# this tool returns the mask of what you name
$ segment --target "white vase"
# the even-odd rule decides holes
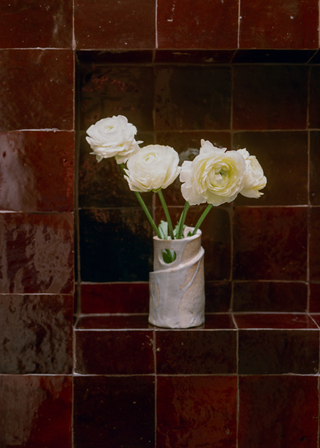
[[[196,235],[177,240],[164,240],[154,237],[154,271],[149,273],[149,287],[150,291],[149,314],[149,323],[156,326],[168,328],[187,328],[199,326],[204,323],[205,317],[204,259],[204,250],[201,246],[201,231],[198,229]],[[166,249],[173,250],[176,254],[176,258],[172,263],[168,264],[163,261],[162,252]],[[185,235],[194,229],[186,227],[185,231]]]

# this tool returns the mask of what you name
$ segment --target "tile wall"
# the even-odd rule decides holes
[[[241,448],[298,447],[319,448],[320,214],[320,119],[319,0],[282,1],[216,0],[130,0],[126,2],[77,0],[5,1],[0,6],[0,439],[0,448],[185,447],[215,446]],[[206,251],[206,325],[187,331],[156,329],[148,324],[148,273],[151,268],[152,232],[113,160],[97,164],[85,141],[85,129],[101,117],[123,114],[136,125],[145,144],[154,142],[173,146],[182,158],[199,148],[201,137],[229,149],[246,147],[260,159],[269,182],[260,201],[237,198],[236,203],[213,209],[203,225],[203,245]],[[178,181],[164,193],[173,217],[179,216],[182,205]],[[157,200],[146,194],[145,201],[158,222],[163,216]],[[193,225],[203,208],[192,207],[187,222]]]

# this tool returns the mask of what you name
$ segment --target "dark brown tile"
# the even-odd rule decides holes
[[[310,297],[309,295],[310,305],[310,312],[316,313],[320,313],[320,283],[310,283],[309,288],[310,293],[309,291]]]
[[[202,331],[156,331],[156,338],[157,366],[157,374],[215,374],[236,373],[236,332],[223,330],[221,331]]]
[[[236,314],[235,319],[237,326],[241,329],[290,329],[294,330],[301,329],[317,329],[317,327],[311,318],[306,314],[297,314],[293,313],[283,314],[259,313],[261,314],[255,313],[257,314]]]
[[[320,156],[320,131],[310,132],[310,203],[313,205],[320,205],[320,180],[319,176]]]
[[[0,380],[0,404],[2,419],[0,433],[1,447],[6,448],[14,447],[29,448],[56,448],[63,447],[72,448],[72,378],[63,376],[45,376],[1,375]]]
[[[149,305],[149,284],[147,283],[121,283],[99,284],[82,284],[81,289],[81,313],[148,313]]]
[[[237,384],[237,379],[233,376],[190,376],[186,377],[158,377],[157,404],[157,448],[173,448],[180,447],[193,448],[197,446],[218,446],[222,448],[232,447],[236,445]]]
[[[195,3],[190,1],[186,1],[160,0],[157,5],[157,22],[158,44],[158,48],[177,49],[232,49],[237,48],[238,18],[238,0],[227,0],[223,2],[216,0],[209,2],[205,0],[199,0]]]
[[[311,314],[311,316],[318,326],[319,328],[320,326],[320,314]],[[315,284],[312,286],[317,286],[319,285],[315,285]],[[318,289],[320,288],[315,288]]]
[[[84,210],[80,210],[80,243],[81,265],[81,277],[83,281],[94,282],[115,282],[148,281],[149,272],[152,268],[152,230],[142,210],[136,209],[105,210],[101,209]]]
[[[159,63],[194,63],[206,65],[209,64],[226,64],[231,63],[234,54],[234,50],[185,50],[181,51],[171,50],[165,50],[157,49],[155,55],[154,62]]]
[[[208,314],[207,313],[206,318],[203,328],[209,330],[224,330],[235,329],[235,326],[231,314],[227,314],[225,313],[223,314]]]
[[[72,0],[45,0],[42,2],[2,2],[0,6],[0,39],[2,48],[33,48],[37,47],[72,48]]]
[[[53,129],[68,130],[73,129],[73,52],[69,50],[47,50],[33,49],[31,50],[5,50],[0,52],[0,130],[45,129]],[[57,101],[58,98],[63,98],[63,101]]]
[[[152,63],[153,59],[154,50],[104,50],[91,50],[89,51],[85,50],[77,51],[77,56],[80,64],[91,64],[100,65],[120,63]]]
[[[154,432],[155,419],[154,407],[154,377],[111,377],[89,376],[83,377],[79,376],[74,378],[74,447],[79,448],[104,448],[108,446],[113,447],[148,448],[155,445]]]
[[[234,226],[233,231],[234,245],[233,275],[235,280],[306,280],[307,272],[307,218],[308,210],[304,207],[266,207],[262,208],[254,207],[236,207],[234,214]]]
[[[280,375],[282,376],[254,376],[240,377],[239,386],[240,390],[239,431],[239,448],[268,448],[277,446],[282,447],[298,448],[304,445],[313,448],[317,448],[318,394],[317,387],[319,378],[312,376]]]
[[[231,308],[231,295],[232,293],[231,282],[224,282],[218,283],[210,281],[205,281],[206,305],[206,313],[228,312]]]
[[[233,145],[235,149],[246,148],[250,154],[255,155],[260,163],[267,178],[267,185],[261,192],[264,194],[258,200],[246,198],[240,194],[235,201],[235,205],[303,205],[308,203],[308,133],[303,131],[285,132],[247,132],[235,133],[233,137]],[[286,166],[285,170],[282,168]]]
[[[320,76],[320,66],[314,66],[310,68],[310,93],[309,116],[309,128],[319,128],[320,126],[320,81],[319,82]]]
[[[80,374],[108,374],[113,375],[120,374],[124,375],[133,374],[149,374],[154,373],[153,338],[153,331],[87,331],[79,330],[75,332],[76,350],[76,362],[75,371]]]
[[[22,131],[0,133],[0,176],[1,180],[0,189],[0,210],[35,212],[42,211],[73,211],[74,183],[74,137],[73,132],[43,132]]]
[[[319,226],[320,220],[320,207],[311,207],[310,212],[310,226],[309,249],[309,273],[311,281],[320,281],[320,224]]]
[[[157,131],[208,130],[230,130],[231,99],[231,72],[230,68],[224,67],[201,67],[201,69],[192,66],[186,67],[172,67],[158,66],[156,70],[155,103],[155,126]]]
[[[148,315],[124,315],[106,316],[100,315],[102,316],[85,316],[80,318],[77,325],[77,329],[97,329],[101,330],[106,329],[110,330],[113,329],[124,329],[128,330],[133,329],[147,329],[152,327],[148,323]]]
[[[307,308],[307,304],[308,288],[306,283],[274,282],[234,282],[233,289],[233,311],[250,312],[305,312]]]
[[[238,49],[232,59],[232,63],[257,63],[264,64],[262,63],[285,64],[291,63],[298,64],[304,64],[311,60],[314,55],[315,55],[317,50],[274,50],[267,48],[269,49],[249,49],[251,50]]]
[[[282,374],[286,373],[305,374],[316,374],[319,370],[319,331],[301,330],[239,330],[239,349],[238,353],[239,359],[239,374]]]
[[[307,123],[307,97],[308,67],[296,65],[272,65],[268,66],[262,65],[245,65],[234,67],[233,128],[238,130],[301,129],[306,129]]]
[[[11,374],[25,374],[29,373],[46,374],[54,374],[71,373],[73,365],[73,354],[72,350],[73,342],[73,296],[39,295],[24,296],[20,295],[0,295],[0,326],[1,330],[0,349],[0,373]]]
[[[28,294],[33,293],[72,294],[74,285],[73,252],[73,213],[47,214],[5,213],[0,215],[0,227],[1,231],[0,242],[0,250],[2,257],[0,268],[2,275],[0,279],[0,289],[2,293],[20,293]]]
[[[154,0],[145,0],[142,8],[139,0],[127,0],[125,5],[111,0],[96,0],[94,4],[84,0],[76,0],[75,5],[75,34],[76,44],[78,49],[155,49],[155,4]]]
[[[240,13],[241,17],[240,26],[240,48],[259,48],[308,49],[317,48],[318,44],[318,4],[317,0],[308,0],[303,3],[286,0],[280,3],[275,0],[271,0],[267,2],[260,0],[253,2],[249,0],[242,0]]]

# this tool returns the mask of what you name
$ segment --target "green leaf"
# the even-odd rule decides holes
[[[161,239],[168,239],[168,223],[166,221],[162,221],[161,219],[160,225],[159,223],[158,229],[160,236]]]
[[[180,226],[180,219],[179,221],[175,227],[173,231],[174,235],[174,238],[177,239],[178,234]],[[183,225],[183,230],[185,229],[186,225]],[[183,234],[182,232],[182,236],[183,238]]]
[[[162,251],[163,261],[168,264],[172,263],[176,258],[176,252],[172,250],[168,249],[166,249]]]

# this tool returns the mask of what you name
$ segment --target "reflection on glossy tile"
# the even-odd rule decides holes
[[[155,2],[152,0],[145,0],[142,6],[139,0],[126,0],[125,4],[108,0],[96,0],[94,4],[83,0],[76,0],[75,5],[75,36],[78,49],[155,49]]]
[[[233,114],[233,125],[234,129],[244,130],[293,129],[305,129],[307,124],[307,92],[308,70],[308,66],[270,65],[271,66],[259,65],[244,66],[235,66],[234,71],[234,91]]]
[[[13,374],[40,373],[71,373],[73,361],[72,348],[73,300],[73,296],[37,295],[24,296],[20,295],[0,295],[0,326],[1,330],[0,349],[0,373]]]
[[[2,256],[0,263],[0,270],[2,274],[0,281],[0,289],[2,293],[46,293],[69,294],[73,292],[73,213],[48,214],[0,213],[0,252]]]
[[[113,210],[94,209],[80,211],[80,240],[81,262],[81,277],[83,281],[97,282],[142,281],[147,281],[152,265],[152,229],[143,211],[139,209],[127,209]]]
[[[163,0],[158,2],[157,6],[157,21],[158,43],[159,48],[190,49],[233,49],[237,47],[238,19],[238,0],[227,0],[223,2],[216,0],[211,1],[201,0],[194,2],[180,0],[176,1],[170,0]]]
[[[45,447],[50,448],[72,448],[72,378],[61,376],[19,376],[8,375],[0,377],[0,405],[2,420],[0,432],[1,447],[6,448],[12,447],[41,448]]]
[[[236,445],[237,379],[232,376],[194,376],[186,377],[159,377],[157,401],[158,412],[157,425],[157,448],[173,448],[180,447],[193,448],[197,446],[216,446],[227,448]]]
[[[292,448],[297,448],[304,445],[310,448],[317,448],[318,402],[318,395],[317,388],[318,378],[314,376],[283,376],[254,376],[240,377],[239,448],[257,447],[262,448],[278,447],[284,446]]]
[[[28,50],[0,51],[0,130],[41,129],[56,129],[66,130],[73,129],[73,55],[72,50],[41,50],[34,49]],[[63,98],[63,101],[57,101],[56,98]]]
[[[310,229],[309,252],[310,274],[310,281],[320,281],[320,207],[312,207],[310,210]]]
[[[306,204],[308,200],[308,133],[299,131],[295,132],[283,132],[243,132],[234,134],[233,141],[233,145],[235,149],[246,148],[251,154],[256,156],[262,166],[267,179],[267,186],[262,190],[263,194],[258,200],[246,198],[240,194],[235,201],[235,205],[295,205]],[[285,171],[282,166],[286,166]]]
[[[239,280],[306,280],[307,270],[307,216],[308,210],[304,207],[279,207],[275,208],[269,207],[260,208],[236,207],[234,214],[234,267],[233,271],[234,279]]]
[[[320,157],[320,131],[310,132],[310,201],[312,205],[320,205],[320,179],[319,175]]]
[[[317,48],[318,40],[318,35],[317,31],[318,23],[318,4],[317,0],[307,0],[303,3],[298,3],[287,0],[280,2],[276,0],[270,0],[266,2],[259,0],[252,2],[249,0],[241,0],[241,5],[240,48],[261,48],[306,49]]]
[[[74,443],[77,448],[84,448],[93,447],[97,448],[114,447],[149,448],[154,446],[154,407],[154,379],[150,377],[109,377],[89,376],[83,377],[77,376],[74,380]]]
[[[81,289],[81,309],[82,313],[148,313],[149,307],[149,285],[147,281],[146,283],[120,283],[98,284],[82,284]]]
[[[74,135],[70,132],[37,132],[27,131],[25,132],[12,132],[0,133],[0,206],[1,210],[36,212],[41,211],[73,211],[74,169]]]
[[[274,282],[234,282],[233,289],[233,311],[262,312],[278,311],[283,312],[305,312],[307,308],[307,299],[308,289],[306,283]]]
[[[310,70],[310,94],[309,117],[309,128],[320,128],[320,105],[319,107],[320,101],[320,66],[313,66]]]
[[[256,314],[243,314],[235,315],[236,325],[241,329],[310,329],[316,329],[317,327],[313,321],[308,315],[303,313],[301,314],[290,313],[286,314],[270,314],[258,313]]]
[[[164,67],[159,66],[156,70],[155,103],[155,124],[157,131],[186,130],[207,130],[230,129],[231,97],[231,69],[223,67],[204,67],[200,70],[196,67],[191,66],[187,67]]]
[[[0,11],[1,48],[32,48],[39,47],[72,48],[72,0],[45,0],[41,2],[23,2],[19,1],[13,2],[1,2]]]

